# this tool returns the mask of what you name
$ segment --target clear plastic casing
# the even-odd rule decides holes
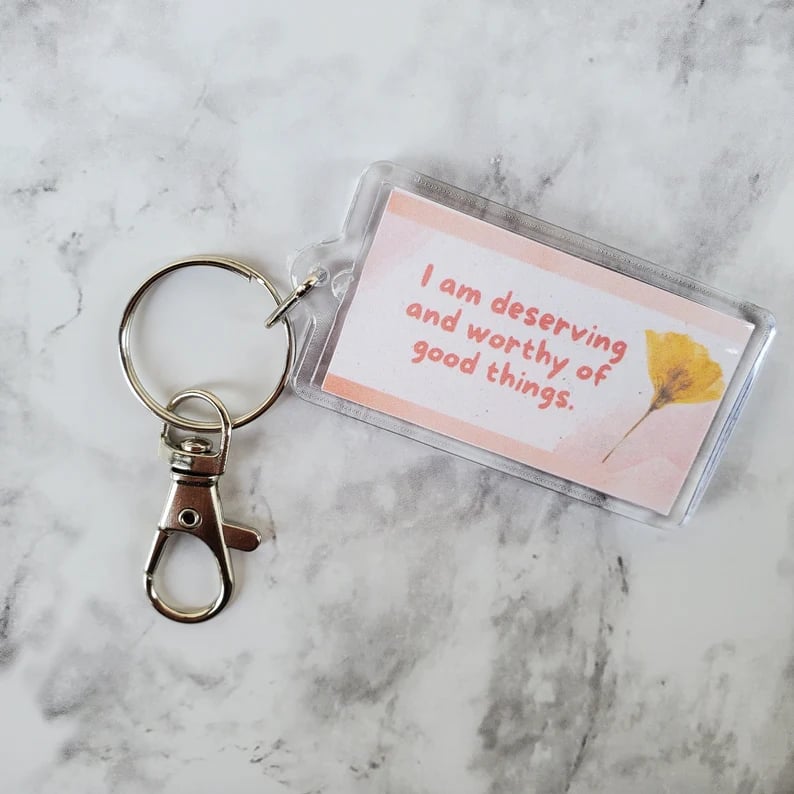
[[[379,162],[370,166],[361,177],[340,237],[300,250],[291,265],[293,280],[298,283],[311,271],[318,268],[327,272],[329,280],[324,287],[315,289],[301,302],[309,311],[309,320],[302,339],[292,381],[297,394],[306,400],[528,481],[620,514],[663,528],[679,525],[690,515],[700,499],[723,450],[774,334],[774,319],[768,311],[641,259],[405,168],[386,162]],[[580,295],[591,295],[601,314],[596,317],[605,329],[611,318],[624,314],[628,317],[638,316],[636,329],[632,330],[630,320],[622,320],[632,340],[628,344],[635,363],[630,362],[626,343],[612,342],[612,348],[601,354],[611,380],[594,386],[578,384],[576,375],[596,370],[592,350],[582,348],[592,366],[583,365],[574,372],[575,360],[561,376],[552,370],[543,374],[551,379],[529,387],[543,395],[542,384],[555,383],[556,402],[546,406],[530,393],[525,407],[520,408],[522,426],[541,421],[547,431],[550,423],[572,423],[575,413],[562,410],[572,391],[593,400],[607,388],[612,388],[618,414],[624,406],[626,430],[638,418],[653,414],[641,431],[616,434],[609,440],[608,421],[595,415],[588,425],[584,418],[571,434],[583,436],[587,426],[589,435],[580,450],[564,438],[562,429],[559,437],[535,446],[504,437],[491,414],[475,407],[476,400],[498,398],[518,407],[524,380],[514,381],[520,364],[533,373],[539,366],[534,359],[513,358],[513,370],[507,365],[491,378],[484,364],[494,350],[483,344],[481,359],[474,354],[475,342],[463,330],[467,315],[457,315],[461,325],[454,334],[443,335],[439,329],[429,327],[437,319],[433,315],[426,331],[446,343],[454,338],[461,348],[458,355],[437,354],[440,364],[431,364],[426,358],[418,365],[422,350],[427,356],[429,347],[380,349],[370,362],[367,345],[362,341],[358,350],[355,339],[347,339],[345,353],[336,355],[349,317],[348,338],[354,332],[365,337],[361,329],[371,328],[375,335],[377,320],[367,317],[366,311],[377,311],[378,302],[386,299],[376,289],[394,291],[394,319],[384,319],[387,329],[406,326],[406,310],[419,338],[425,331],[426,316],[411,308],[416,297],[423,295],[419,278],[429,279],[430,268],[445,269],[438,251],[462,251],[464,259],[482,263],[476,281],[483,306],[475,307],[462,301],[442,304],[451,311],[457,304],[465,312],[480,311],[475,319],[480,320],[490,311],[502,310],[503,305],[494,300],[489,311],[487,302],[497,291],[508,299],[514,294],[540,294],[540,284],[584,282],[569,288],[577,291],[574,302],[559,309],[561,297],[551,287],[544,301],[557,309],[539,317],[560,318],[553,330],[549,320],[545,325],[548,344],[554,343],[562,350],[574,349],[577,327],[573,321],[573,337],[570,332],[571,317],[588,316],[587,302]],[[651,439],[653,419],[661,428],[659,416],[663,418],[670,436],[675,436],[684,421],[694,422],[693,417],[704,417],[702,437],[690,453],[660,457],[659,451],[647,453],[648,440],[641,446],[639,438]],[[371,250],[380,230],[383,239],[378,244],[378,278],[387,279],[387,268],[398,269],[409,266],[409,260],[425,265],[410,275],[416,289],[402,294],[385,280],[382,287],[367,287],[366,295],[360,288],[363,272],[376,267]],[[690,331],[697,338],[718,338],[703,331],[692,331],[699,324],[704,327],[729,329],[735,338],[720,347],[730,365],[730,372],[724,362],[721,368],[702,354],[707,348],[688,339]],[[410,394],[385,399],[379,386],[381,380],[388,381],[392,359],[409,373],[420,372]],[[328,387],[335,354],[340,360],[339,368],[371,374],[370,381],[349,391]],[[528,331],[535,333],[533,350],[539,343],[537,314],[519,303],[525,323],[515,326],[525,332],[523,337],[517,331],[515,356],[519,356]],[[416,241],[408,245],[401,235],[402,224],[426,223],[436,226],[433,230],[416,234]],[[521,274],[510,281],[510,295],[496,289],[486,295],[490,282],[496,284],[501,273]],[[673,359],[685,353],[701,368],[694,375]],[[451,408],[446,383],[467,384]],[[458,361],[475,361],[480,368],[476,387],[471,363],[452,375],[446,369],[459,367]],[[402,212],[389,232],[383,219],[393,205]],[[669,328],[679,330],[667,332],[668,326],[659,324],[667,305],[679,318],[670,321]],[[437,241],[432,262],[421,253],[431,237]],[[645,307],[631,314],[634,298],[627,304],[626,295],[638,297]],[[591,323],[589,339],[599,341],[599,326]],[[436,303],[454,296],[451,288],[442,296],[435,295]],[[666,476],[668,484],[649,487],[648,480],[658,478],[660,484]],[[719,380],[704,373],[710,372],[706,364],[725,378]],[[558,389],[564,377],[571,386],[564,393]],[[662,330],[658,333],[644,327],[654,322]],[[355,321],[350,308],[361,302]],[[582,458],[592,457],[589,468],[583,468]],[[680,478],[676,479],[674,464],[682,468]],[[500,396],[507,389],[519,396]],[[612,450],[601,460],[602,452],[614,446]],[[619,299],[627,306],[626,311],[617,304]],[[640,399],[648,411],[642,415]],[[497,342],[508,336],[495,334]],[[465,405],[470,390],[471,406]],[[427,392],[420,392],[426,380]],[[509,309],[505,301],[503,317]],[[669,345],[660,349],[661,340]],[[572,362],[574,354],[565,354]],[[619,361],[626,355],[626,364]],[[459,256],[456,266],[462,266]],[[735,340],[745,334],[740,343]],[[430,220],[421,217],[425,212]],[[466,352],[472,356],[464,360]]]

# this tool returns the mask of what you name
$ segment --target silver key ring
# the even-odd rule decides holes
[[[155,400],[142,384],[133,365],[130,344],[132,320],[142,298],[160,279],[180,269],[196,266],[215,267],[235,273],[266,288],[276,305],[277,312],[285,303],[271,282],[252,268],[235,260],[214,256],[201,256],[175,261],[156,272],[145,281],[133,295],[124,310],[119,329],[119,352],[123,372],[129,386],[140,402],[163,421],[178,429],[190,431],[216,432],[222,429],[221,423],[192,420],[177,414]],[[286,337],[287,345],[284,367],[278,382],[262,403],[250,411],[232,420],[231,427],[235,429],[250,423],[272,406],[285,387],[294,362],[295,350],[295,340],[294,331],[289,317],[284,312],[280,317]]]

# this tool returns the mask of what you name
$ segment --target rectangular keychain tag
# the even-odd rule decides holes
[[[714,468],[774,333],[774,319],[767,311],[625,253],[391,163],[375,163],[362,175],[341,238],[300,251],[291,268],[298,280],[314,267],[328,272],[332,289],[315,290],[307,299],[312,315],[293,378],[295,391],[305,399],[601,507],[663,528],[680,524],[694,509]]]

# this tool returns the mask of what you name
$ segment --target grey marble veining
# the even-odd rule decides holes
[[[3,553],[0,559],[0,773],[3,792],[43,792],[454,792],[786,794],[794,793],[794,459],[790,447],[794,300],[790,240],[794,190],[794,3],[697,0],[688,3],[406,2],[402,4],[10,1],[0,7],[0,427],[5,463],[0,480]],[[772,354],[703,503],[690,525],[668,536],[303,403],[292,394],[236,438],[222,493],[229,513],[276,533],[276,541],[236,562],[240,595],[224,615],[200,627],[175,626],[156,615],[141,592],[140,572],[168,480],[154,453],[159,425],[128,396],[115,360],[116,321],[131,290],[158,265],[197,251],[215,251],[247,259],[285,285],[288,254],[337,232],[359,172],[370,162],[387,157],[689,274],[774,310],[781,330]]]

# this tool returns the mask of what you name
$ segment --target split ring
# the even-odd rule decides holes
[[[133,295],[124,310],[119,328],[119,352],[123,372],[129,386],[140,402],[162,420],[175,428],[187,431],[217,432],[222,429],[221,423],[192,420],[179,415],[155,400],[143,385],[134,367],[130,347],[130,337],[133,318],[142,298],[158,281],[177,270],[197,266],[216,267],[240,275],[249,281],[256,281],[267,290],[277,309],[281,306],[282,300],[278,292],[271,282],[252,268],[236,260],[213,256],[203,256],[175,261],[156,272],[145,281]],[[252,410],[233,419],[231,427],[236,429],[253,421],[271,407],[285,387],[294,362],[295,350],[295,339],[293,327],[286,314],[282,320],[287,346],[283,370],[276,385],[261,403]]]

